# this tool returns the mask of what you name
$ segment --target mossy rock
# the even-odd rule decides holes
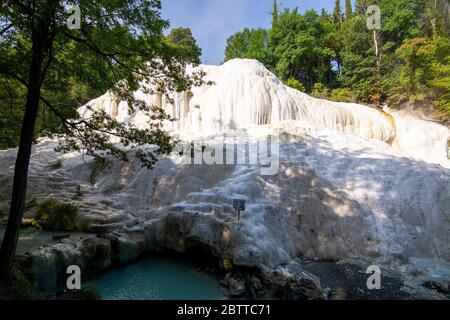
[[[8,290],[8,297],[1,297],[5,299],[24,300],[39,300],[44,298],[44,294],[38,290],[36,288],[32,283],[27,276],[19,267],[15,265],[11,271],[11,277],[9,281]]]
[[[64,203],[51,199],[44,202],[38,206],[35,216],[35,219],[39,226],[46,230],[61,231],[76,231],[75,222],[76,217],[78,212],[78,208],[70,203]]]

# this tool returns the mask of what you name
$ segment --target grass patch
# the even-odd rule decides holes
[[[48,230],[61,231],[75,231],[75,219],[78,212],[78,208],[70,203],[62,203],[52,199],[46,201],[39,205],[36,212],[35,219],[39,226],[44,229]]]
[[[49,164],[48,167],[49,170],[54,170],[62,168],[63,164],[62,165],[62,161],[63,160],[59,159],[54,162]]]

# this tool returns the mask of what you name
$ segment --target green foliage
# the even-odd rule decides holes
[[[315,11],[307,11],[304,15],[298,14],[297,10],[290,11],[286,10],[278,16],[277,21],[270,32],[270,46],[271,54],[274,58],[273,69],[278,76],[285,80],[293,77],[303,83],[308,91],[312,90],[314,83],[319,82],[326,83],[331,85],[335,79],[336,71],[332,67],[332,61],[336,59],[335,48],[337,45],[337,41],[334,37],[332,24],[327,16],[319,16]]]
[[[63,164],[62,165],[62,160],[60,159],[57,160],[49,164],[48,167],[49,170],[55,170],[61,168]]]
[[[398,58],[402,60],[403,64],[397,78],[401,86],[393,89],[393,93],[400,93],[405,91],[413,95],[421,94],[426,95],[432,98],[437,109],[446,117],[450,117],[450,39],[439,37],[435,39],[421,38],[414,38],[404,43],[396,52]]]
[[[329,96],[329,92],[325,85],[321,83],[315,83],[313,87],[312,96],[322,99],[327,99]]]
[[[304,92],[306,90],[304,85],[298,80],[296,79],[291,77],[284,83],[288,86],[300,91]]]
[[[351,103],[356,101],[356,98],[352,91],[348,88],[336,88],[338,89],[333,89],[330,94],[329,99],[334,101]]]
[[[232,59],[237,58],[241,58],[254,59],[258,60],[263,63],[269,63],[270,58],[269,57],[268,44],[269,38],[267,30],[261,29],[252,29],[252,30],[245,28],[244,30],[233,35],[227,39],[227,45],[225,51],[225,62]]]
[[[37,207],[36,213],[34,218],[37,223],[44,229],[48,230],[63,231],[75,231],[75,219],[78,212],[78,208],[73,205],[69,203],[62,203],[52,199],[51,199],[44,202]]]
[[[368,102],[375,92],[373,84],[376,75],[374,67],[375,65],[375,56],[371,36],[366,27],[366,18],[362,15],[357,15],[352,18],[346,20],[343,24],[343,29],[347,30],[342,35],[342,49],[340,52],[342,67],[342,71],[338,79],[342,86],[353,90],[358,100],[362,102]]]
[[[352,5],[351,0],[345,0],[345,18],[348,19],[352,17],[353,13],[352,9]]]
[[[340,0],[335,0],[335,5],[333,13],[333,17],[334,21],[336,24],[340,24],[342,21],[342,16],[341,5]]]
[[[170,34],[168,36],[169,41],[174,44],[181,47],[181,51],[185,50],[186,57],[196,64],[200,64],[200,58],[202,50],[197,44],[196,40],[193,36],[190,28],[176,28],[171,30]]]

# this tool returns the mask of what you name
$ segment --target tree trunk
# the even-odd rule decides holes
[[[382,61],[381,42],[379,34],[377,30],[373,30],[373,37],[374,45],[376,60],[376,69],[375,90],[375,101],[379,107],[380,104],[381,94],[381,63]]]
[[[12,265],[15,255],[19,233],[19,229],[23,215],[26,195],[28,170],[31,153],[35,125],[38,109],[43,66],[45,54],[49,47],[49,25],[47,21],[38,27],[33,34],[32,39],[33,43],[32,52],[32,58],[29,73],[27,93],[26,106],[22,124],[19,146],[15,165],[13,187],[10,208],[8,223],[3,239],[0,252],[0,277],[4,280],[9,278]]]

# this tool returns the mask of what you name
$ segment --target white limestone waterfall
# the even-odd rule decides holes
[[[193,88],[188,92],[173,94],[174,103],[170,104],[160,95],[147,95],[140,91],[135,95],[153,105],[161,105],[172,116],[179,120],[167,125],[167,129],[186,136],[204,136],[232,129],[243,128],[253,125],[263,125],[274,124],[287,120],[296,120],[296,126],[309,127],[318,130],[334,131],[383,141],[392,145],[399,151],[408,156],[449,167],[448,150],[447,142],[450,138],[450,131],[444,126],[393,113],[383,111],[357,104],[341,103],[318,99],[286,86],[261,64],[257,60],[236,59],[219,66],[202,65],[193,70],[203,70],[206,74],[205,80],[211,80],[213,84]],[[94,110],[101,109],[121,121],[131,121],[141,127],[145,127],[147,119],[140,112],[130,115],[125,102],[118,103],[110,92],[89,103]],[[83,116],[89,116],[89,111],[84,107],[79,110]]]

